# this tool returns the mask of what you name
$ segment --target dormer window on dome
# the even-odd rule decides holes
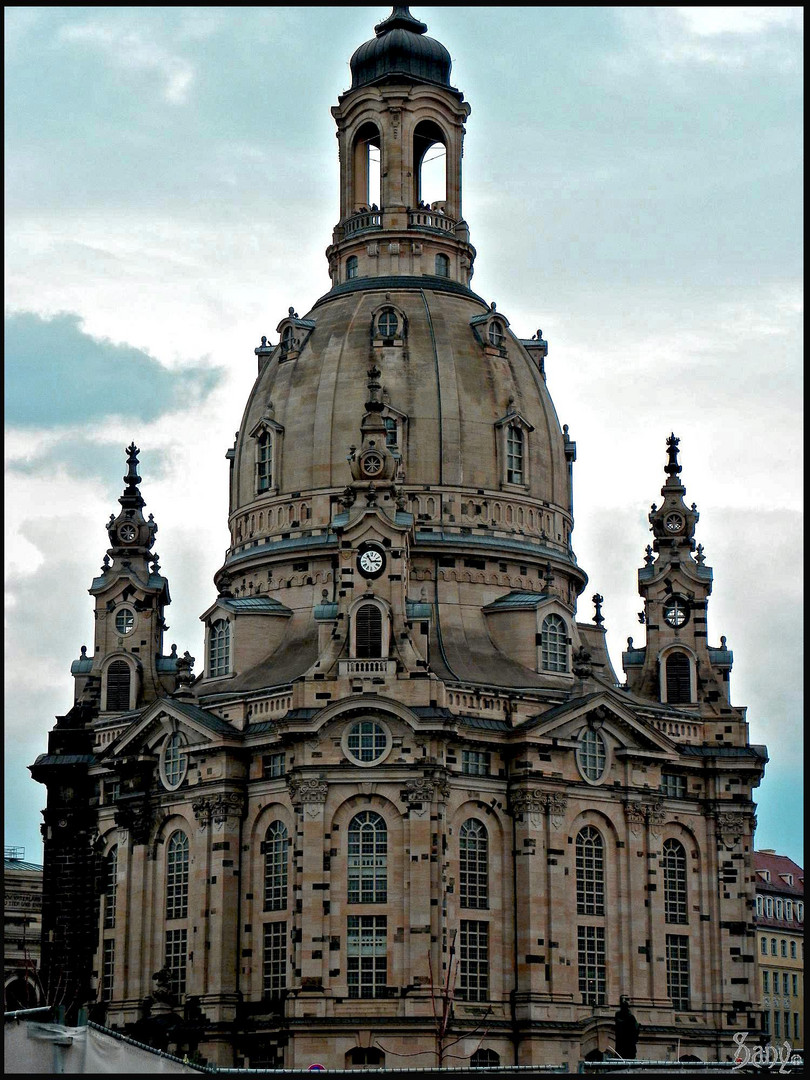
[[[530,433],[535,429],[514,407],[514,401],[510,399],[508,411],[495,425],[497,448],[500,465],[502,487],[528,490],[530,465],[529,444]]]
[[[402,310],[388,302],[372,313],[372,342],[375,347],[403,346],[407,333],[407,318]]]
[[[284,428],[271,418],[272,404],[268,404],[268,412],[250,432],[251,437],[254,441],[255,479],[255,494],[277,494],[280,486],[282,453]]]
[[[494,356],[506,356],[506,346],[508,321],[501,313],[497,313],[493,302],[486,312],[471,319],[470,324],[476,338],[486,354]]]

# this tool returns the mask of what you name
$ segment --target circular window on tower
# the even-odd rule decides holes
[[[127,635],[134,629],[135,621],[135,616],[133,611],[129,607],[125,607],[118,610],[115,617],[115,627],[118,634]]]
[[[355,764],[365,767],[373,766],[381,763],[389,754],[392,744],[391,732],[386,725],[375,719],[365,719],[351,724],[343,731],[342,748],[348,759]]]
[[[371,451],[363,456],[361,460],[361,466],[365,475],[372,477],[379,475],[383,470],[384,464],[382,456],[377,451]]]
[[[185,751],[185,740],[179,732],[173,732],[165,739],[160,756],[160,769],[162,784],[169,790],[173,790],[179,787],[185,778],[187,770],[187,757]]]
[[[663,609],[663,617],[667,625],[673,628],[679,628],[684,626],[687,622],[689,618],[689,606],[687,601],[682,597],[674,594],[669,600],[665,601]]]
[[[601,782],[605,777],[608,766],[608,749],[605,740],[599,731],[591,727],[585,727],[579,737],[579,742],[576,754],[578,767],[584,779],[590,783],[596,784]]]

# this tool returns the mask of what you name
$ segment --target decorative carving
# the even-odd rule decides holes
[[[659,834],[658,827],[664,823],[666,816],[663,806],[663,801],[659,799],[653,802],[644,802],[638,801],[625,803],[625,815],[632,834],[638,836],[643,826],[648,825],[651,831],[651,835],[657,838]]]
[[[427,802],[433,802],[435,798],[447,798],[450,793],[450,788],[445,777],[437,776],[421,777],[409,781],[403,790],[402,797],[409,805]]]
[[[551,792],[536,788],[530,789],[515,790],[510,793],[510,810],[513,815],[528,814],[532,825],[539,826],[541,815],[548,815],[555,830],[560,827],[568,804],[567,796],[560,792]]]
[[[293,777],[288,777],[288,785],[291,798],[297,805],[308,804],[325,804],[328,792],[328,785],[325,781],[313,778],[301,780]]]
[[[244,797],[238,792],[228,792],[196,799],[192,804],[192,809],[201,828],[206,828],[209,824],[224,825],[230,816],[236,819],[241,818],[244,808]]]
[[[718,840],[724,847],[731,849],[739,845],[744,834],[749,820],[749,815],[737,812],[728,812],[715,809],[714,813],[716,832]]]
[[[586,678],[592,674],[591,652],[583,645],[573,653],[573,658],[572,669],[575,676],[582,678]]]
[[[133,844],[147,844],[154,819],[153,812],[146,795],[133,796],[122,796],[116,804],[115,815],[115,824],[119,829],[131,835]]]

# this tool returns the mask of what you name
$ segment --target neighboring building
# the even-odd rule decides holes
[[[758,940],[757,954],[764,1029],[775,1043],[786,1038],[795,1047],[804,1048],[803,978],[804,956],[803,915],[804,877],[803,869],[786,856],[777,855],[773,849],[762,849],[754,853],[756,880],[755,920]]]
[[[7,846],[4,850],[4,1012],[37,1007],[42,1004],[43,998],[39,978],[39,971],[42,925],[42,866],[25,861],[25,848]]]
[[[291,308],[278,325],[279,343],[257,347],[258,373],[229,459],[231,541],[207,611],[203,671],[192,681],[190,657],[162,652],[168,584],[152,551],[156,525],[144,519],[135,445],[103,567],[93,582],[95,642],[73,665],[77,703],[57,724],[31,772],[49,788],[45,822],[45,965],[63,976],[73,1000],[100,1002],[96,1015],[146,1041],[200,1052],[213,1062],[254,1067],[411,1065],[576,1062],[610,1048],[620,995],[628,994],[641,1027],[640,1055],[655,1058],[730,1055],[733,1032],[759,1028],[753,912],[753,792],[768,760],[764,748],[749,745],[745,711],[729,700],[730,649],[708,643],[707,611],[713,575],[696,540],[697,508],[686,503],[676,436],[668,437],[661,503],[648,515],[653,536],[638,576],[646,641],[623,652],[624,686],[610,667],[598,594],[591,622],[576,616],[587,579],[572,550],[574,442],[559,424],[545,379],[546,341],[516,336],[504,314],[469,289],[475,252],[462,214],[461,145],[470,107],[449,81],[450,56],[404,8],[396,8],[351,59],[352,85],[335,106],[340,164],[340,218],[327,251],[332,287],[302,318]],[[421,164],[436,143],[446,148],[446,197],[425,206],[420,187]],[[370,146],[381,151],[381,207],[369,205]]]

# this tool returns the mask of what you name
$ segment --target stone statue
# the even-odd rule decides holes
[[[640,1026],[634,1015],[630,1010],[628,997],[623,995],[620,999],[620,1008],[615,1014],[615,1046],[616,1052],[622,1059],[634,1059],[636,1055],[636,1050]]]

